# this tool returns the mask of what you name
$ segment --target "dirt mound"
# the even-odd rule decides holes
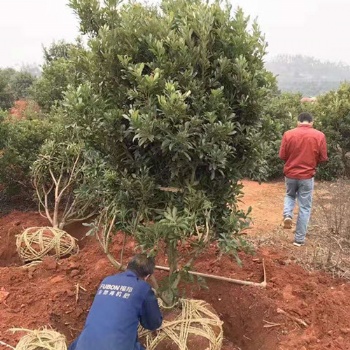
[[[268,288],[247,287],[208,279],[206,283],[208,290],[195,284],[185,286],[185,296],[204,300],[211,304],[224,322],[224,350],[283,350],[296,349],[301,350],[350,349],[350,285],[339,279],[334,279],[322,272],[309,272],[297,265],[291,256],[291,252],[269,247],[261,248],[255,256],[242,254],[243,268],[239,267],[234,259],[226,256],[220,258],[216,246],[212,246],[195,266],[197,271],[259,282],[263,279],[262,258],[265,262],[268,280]],[[69,233],[81,238],[79,242],[81,249],[78,255],[57,261],[49,257],[40,265],[27,269],[17,266],[8,266],[18,264],[13,243],[15,234],[21,232],[24,227],[48,224],[36,213],[25,213],[15,212],[0,218],[1,254],[1,265],[6,267],[0,268],[0,340],[14,346],[21,335],[8,333],[8,329],[12,327],[37,328],[48,324],[66,336],[70,342],[81,330],[98,285],[105,276],[116,272],[93,237],[82,238],[84,230],[81,225],[72,226]],[[118,258],[123,239],[121,234],[115,237],[111,246],[113,254]],[[126,260],[133,254],[135,243],[128,239],[124,255]],[[266,193],[260,197],[256,194],[255,199],[269,201]],[[163,273],[157,271],[156,276],[158,280],[162,278]],[[164,264],[164,257],[160,256],[157,263]],[[280,183],[278,186],[283,196],[283,187]],[[297,319],[302,320],[307,326],[303,326]],[[267,208],[268,204],[264,202],[260,205]],[[283,310],[286,314],[278,313],[279,309]],[[260,223],[257,219],[255,225]]]
[[[18,256],[16,248],[16,235],[21,234],[26,228],[40,226],[40,227],[49,225],[49,221],[38,213],[33,211],[25,212],[18,211],[16,210],[7,215],[0,216],[0,239],[1,243],[0,248],[0,266],[17,266],[22,264],[22,263]],[[75,223],[71,224],[63,229],[70,234],[80,242],[78,246],[83,247],[86,241],[86,240],[80,241],[84,237],[89,228],[76,221]]]
[[[191,293],[193,297],[202,298],[213,305],[224,322],[224,329],[226,337],[243,349],[320,349],[350,349],[350,330],[349,325],[350,297],[350,286],[341,280],[335,280],[321,272],[309,273],[299,266],[292,263],[288,257],[265,249],[259,252],[260,258],[265,258],[268,278],[268,286],[266,290],[249,287],[239,287],[224,283],[219,284],[214,281],[208,281],[209,291],[200,291]],[[307,328],[285,315],[278,313],[278,309],[282,309],[291,316],[302,320],[307,324]],[[247,271],[255,271],[250,259],[245,258],[243,268]]]
[[[0,266],[9,266],[22,264],[18,256],[16,249],[16,235],[22,233],[27,227],[36,226],[48,226],[48,220],[42,217],[36,212],[29,212],[25,213],[17,211],[15,211],[7,215],[0,218],[0,239],[1,243],[0,248]]]
[[[0,316],[2,320],[0,328],[0,333],[4,341],[13,345],[18,339],[18,334],[12,335],[6,332],[8,328],[13,327],[35,328],[45,325],[50,325],[58,331],[64,333],[70,341],[81,327],[93,297],[94,292],[102,278],[107,274],[116,272],[104,257],[97,244],[91,242],[90,248],[81,255],[58,261],[53,258],[47,258],[40,264],[28,269],[21,267],[9,267],[1,268],[0,284],[8,294],[7,298],[0,304]]]

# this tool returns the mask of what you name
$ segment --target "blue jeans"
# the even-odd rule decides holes
[[[308,223],[310,218],[312,203],[312,198],[314,186],[314,178],[301,180],[289,178],[285,177],[286,193],[284,201],[284,209],[283,213],[284,217],[288,216],[293,218],[293,211],[295,206],[296,198],[298,202],[299,210],[296,227],[295,234],[295,241],[300,242],[304,242],[307,230]]]

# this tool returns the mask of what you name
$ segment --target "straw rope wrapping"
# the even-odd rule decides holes
[[[39,260],[48,255],[58,258],[70,254],[78,253],[78,246],[75,239],[70,235],[64,231],[57,228],[49,227],[32,227],[26,229],[23,233],[17,236],[16,244],[17,246],[17,252],[23,261],[30,261]]]
[[[60,350],[67,350],[66,341],[65,336],[53,330],[44,328],[40,330],[16,329],[10,329],[14,332],[19,331],[24,331],[28,334],[22,337],[15,348],[15,350]]]
[[[222,345],[223,337],[222,322],[216,314],[209,310],[209,304],[202,300],[184,299],[179,299],[181,311],[174,321],[168,321],[164,320],[162,326],[157,330],[156,334],[141,328],[139,332],[139,337],[144,339],[147,350],[153,350],[165,340],[171,341],[178,346],[178,350],[190,350],[187,345],[187,342],[189,335],[195,335],[208,340],[208,345],[205,349],[212,350],[220,350]],[[160,346],[159,349],[164,348]]]

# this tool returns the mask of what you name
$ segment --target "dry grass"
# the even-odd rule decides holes
[[[340,277],[350,280],[350,180],[340,180],[332,183],[318,183],[314,196],[313,210],[308,232],[307,237],[306,246],[299,248],[291,246],[294,236],[293,230],[284,230],[282,226],[278,227],[272,232],[268,234],[263,234],[259,236],[249,237],[249,240],[257,249],[262,246],[275,246],[288,252],[292,260],[297,262],[310,271],[317,269],[321,269],[330,273],[335,277]]]

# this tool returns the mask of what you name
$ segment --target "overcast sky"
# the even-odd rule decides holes
[[[239,5],[253,18],[257,17],[262,30],[265,34],[269,45],[269,57],[279,54],[300,54],[313,56],[322,60],[341,61],[350,64],[350,43],[349,39],[350,29],[350,0],[230,0],[234,8]],[[78,21],[67,4],[68,0],[0,0],[0,67],[11,66],[19,68],[23,64],[42,63],[42,45],[48,46],[52,41],[62,39],[73,41],[78,34]]]

